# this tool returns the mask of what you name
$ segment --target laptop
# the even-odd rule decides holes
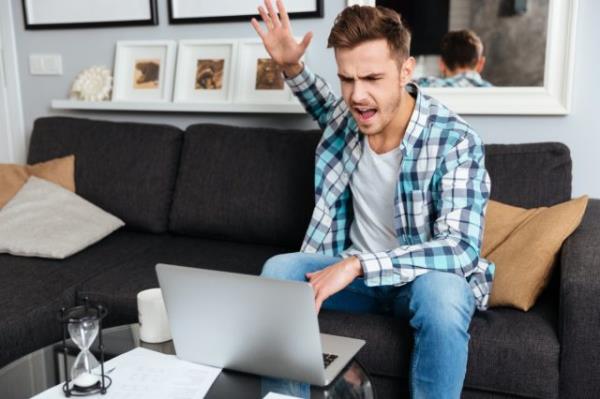
[[[328,386],[366,342],[362,340],[319,333],[319,329],[313,289],[307,282],[283,281],[242,274],[164,264],[156,264],[158,279],[163,295],[176,354],[182,360],[260,375],[297,381],[319,386]]]

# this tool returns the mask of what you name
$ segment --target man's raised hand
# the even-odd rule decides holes
[[[302,66],[300,60],[309,44],[313,36],[312,32],[308,32],[299,44],[294,39],[288,15],[282,0],[276,0],[277,7],[279,14],[276,12],[270,0],[264,0],[266,8],[259,6],[258,10],[261,17],[266,26],[267,30],[265,31],[256,19],[252,18],[251,23],[254,28],[260,37],[267,51],[273,60],[278,64],[283,67],[287,76],[294,76],[302,70]]]

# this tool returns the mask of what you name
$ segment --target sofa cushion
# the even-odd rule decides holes
[[[170,219],[170,228],[173,232],[207,238],[225,239],[243,242],[278,245],[298,250],[300,246],[314,206],[314,152],[321,133],[316,131],[282,130],[263,128],[242,128],[230,126],[204,124],[190,126],[185,133],[181,161]]]
[[[116,325],[137,322],[137,309],[136,296],[138,292],[148,288],[159,287],[154,266],[158,263],[163,263],[258,275],[262,269],[263,264],[269,257],[286,251],[281,247],[262,245],[256,245],[173,235],[163,235],[161,242],[141,255],[129,260],[120,267],[110,269],[83,283],[78,293],[78,298],[82,299],[87,296],[91,301],[99,302],[108,307],[109,312],[106,322],[110,325]]]
[[[60,308],[75,306],[76,286],[83,281],[90,278],[107,269],[125,264],[155,245],[159,236],[125,231],[118,231],[83,251],[65,260],[53,260],[13,256],[6,254],[0,254],[0,299],[0,367],[21,356],[62,339],[62,331],[56,317]],[[118,284],[118,279],[112,284]]]
[[[168,217],[181,147],[182,131],[172,126],[136,123],[112,122],[66,117],[47,117],[37,119],[34,124],[29,153],[28,162],[34,163],[74,153],[76,157],[75,178],[77,193],[94,204],[125,221],[128,229],[155,232],[163,232],[167,229]]]
[[[556,142],[542,142],[538,143],[512,144],[493,144],[485,145],[485,164],[491,179],[491,199],[511,205],[527,208],[533,208],[543,206],[551,206],[569,200],[571,196],[572,165],[569,148],[564,144]]]
[[[588,195],[549,207],[528,209],[506,205],[493,200],[489,201],[481,256],[494,263],[496,267],[489,307],[510,306],[526,311],[530,309],[548,282],[557,260],[557,256],[566,238],[579,226],[588,202]]]
[[[476,311],[470,326],[469,356],[464,387],[484,391],[518,395],[535,398],[558,398],[559,374],[559,357],[560,347],[556,331],[556,303],[549,295],[544,295],[528,313],[510,308],[497,308],[482,312]],[[358,354],[358,359],[372,375],[402,379],[398,384],[408,384],[410,358],[414,342],[410,326],[407,320],[393,318],[385,315],[365,314],[353,314],[323,310],[319,316],[321,332],[354,337],[366,340],[367,344]]]

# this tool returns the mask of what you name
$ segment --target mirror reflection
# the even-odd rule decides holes
[[[417,67],[414,74],[415,81],[423,87],[486,87],[543,86],[549,0],[377,0],[376,4],[394,9],[401,14],[412,31],[411,53],[417,60]]]

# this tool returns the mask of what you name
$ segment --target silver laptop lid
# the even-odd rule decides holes
[[[162,264],[157,264],[156,269],[160,286],[163,293],[175,349],[178,357],[188,361],[257,374],[308,382],[315,385],[323,385],[325,381],[320,337],[316,310],[314,304],[314,291],[308,283],[267,279],[255,276]]]

